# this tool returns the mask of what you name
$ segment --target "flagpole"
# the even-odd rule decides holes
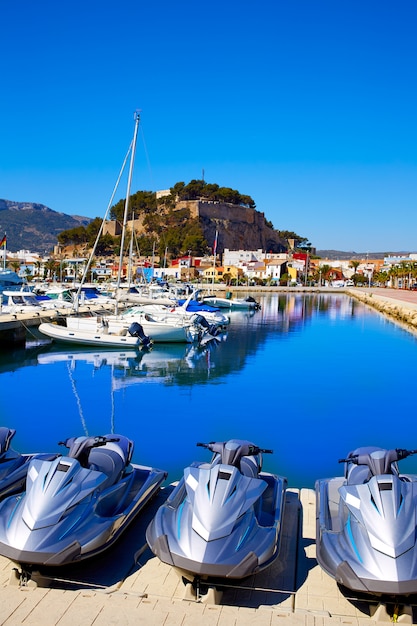
[[[218,237],[218,231],[216,230],[215,240],[213,248],[213,267],[212,286],[212,291],[214,294],[214,282],[215,278],[216,260],[217,245]]]
[[[6,253],[7,237],[7,233],[5,232],[4,236],[1,242],[1,246],[3,249],[3,269],[6,270]]]

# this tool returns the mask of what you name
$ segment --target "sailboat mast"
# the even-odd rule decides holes
[[[128,178],[126,197],[125,202],[124,215],[121,239],[119,263],[117,285],[118,289],[121,281],[123,262],[123,253],[127,221],[129,205],[131,184],[134,164],[135,157],[137,136],[140,118],[140,114],[137,110],[135,113],[135,126],[133,139],[132,144],[130,164]]]
[[[128,268],[128,286],[130,287],[132,283],[133,263],[133,249],[134,227],[134,223],[135,217],[133,212],[132,217],[132,229],[130,243],[129,251]]]

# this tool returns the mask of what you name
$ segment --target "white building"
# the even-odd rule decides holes
[[[259,249],[255,251],[239,250],[230,250],[225,248],[223,253],[222,260],[222,265],[241,267],[242,265],[247,263],[256,261],[263,262],[265,256],[263,250]]]
[[[273,253],[269,252],[267,253],[261,249],[251,251],[243,250],[232,250],[225,248],[223,253],[222,262],[223,265],[233,265],[237,267],[243,267],[252,262],[263,262],[271,260],[287,260],[287,253]]]

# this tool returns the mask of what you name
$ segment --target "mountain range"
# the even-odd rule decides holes
[[[85,226],[92,220],[88,217],[76,216],[70,216],[53,210],[41,204],[26,202],[18,202],[0,199],[0,240],[5,234],[7,238],[7,250],[14,252],[21,250],[27,250],[41,254],[50,253],[57,242],[57,236],[61,232],[81,225]]]
[[[72,216],[52,210],[46,206],[38,203],[9,201],[11,200],[0,199],[0,241],[5,234],[7,238],[7,250],[14,252],[21,250],[27,250],[41,254],[50,253],[57,243],[57,237],[60,232],[80,226],[85,226],[90,222],[91,218],[76,215]],[[328,249],[326,250],[317,250],[316,255],[324,259],[333,260],[338,259],[342,260],[353,259],[361,260],[368,259],[379,259],[388,256],[406,256],[410,253],[405,251],[359,252]],[[240,236],[238,248],[242,247]],[[234,243],[230,241],[229,247]]]

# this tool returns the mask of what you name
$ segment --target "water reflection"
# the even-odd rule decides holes
[[[126,351],[107,350],[93,351],[86,349],[80,349],[73,351],[58,351],[50,347],[37,354],[37,364],[42,365],[50,365],[65,362],[75,369],[77,365],[85,364],[90,366],[93,371],[107,367],[111,369],[113,389],[120,389],[139,383],[150,382],[168,385],[177,384],[203,382],[211,377],[211,371],[215,366],[215,356],[219,353],[222,337],[220,340],[202,346],[187,344],[158,344],[148,351],[124,350]]]
[[[288,476],[290,485],[313,486],[315,478],[337,474],[340,470],[336,460],[358,445],[379,445],[387,447],[417,447],[417,427],[415,423],[413,395],[406,383],[417,375],[417,346],[415,338],[370,309],[342,294],[288,294],[263,296],[261,310],[254,313],[232,312],[228,332],[220,340],[201,347],[186,345],[157,345],[149,352],[77,349],[57,344],[31,344],[29,349],[0,353],[0,384],[2,392],[0,423],[18,430],[13,444],[21,451],[58,450],[57,442],[68,436],[85,433],[121,432],[135,440],[135,461],[168,469],[171,480],[177,479],[183,467],[196,458],[206,458],[194,447],[197,441],[236,437],[250,439],[262,447],[274,448],[275,454],[266,460],[267,469]]]

